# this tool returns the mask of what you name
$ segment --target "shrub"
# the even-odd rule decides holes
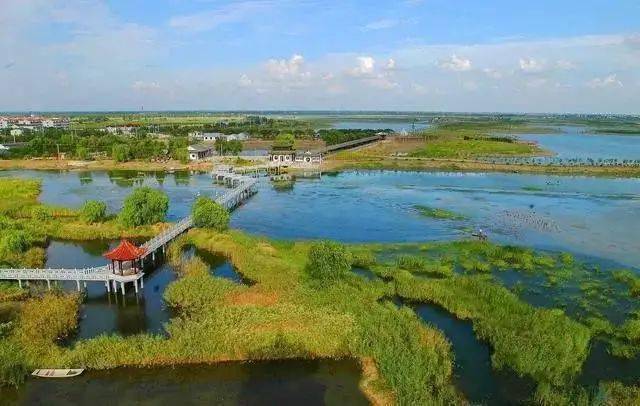
[[[81,209],[81,218],[87,223],[96,223],[101,222],[105,219],[106,215],[106,205],[104,202],[93,200],[89,200],[84,203]]]
[[[211,199],[205,197],[201,197],[197,199],[192,208],[192,212],[194,223],[197,227],[214,229],[218,231],[224,231],[229,227],[230,215],[227,209]]]
[[[307,269],[308,274],[314,279],[321,281],[326,281],[339,280],[349,273],[351,266],[351,258],[346,249],[343,245],[330,241],[321,241],[313,244],[309,251]]]
[[[165,219],[169,204],[169,199],[165,193],[148,187],[142,187],[136,189],[125,199],[122,211],[120,212],[119,219],[122,224],[129,227],[133,227],[161,222]]]

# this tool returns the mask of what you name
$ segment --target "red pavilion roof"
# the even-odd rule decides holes
[[[117,247],[110,251],[104,254],[104,257],[111,260],[118,261],[129,261],[134,260],[139,258],[145,254],[146,250],[138,247],[127,240],[123,239]]]

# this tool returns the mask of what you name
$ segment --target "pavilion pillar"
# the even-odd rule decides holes
[[[108,293],[110,293],[110,289],[111,291],[110,286],[108,279],[106,282],[105,280],[105,284],[107,292]]]
[[[138,294],[138,285],[137,280],[134,280],[134,283],[135,293]]]
[[[47,280],[48,290],[51,290],[51,287],[50,280]]]
[[[22,289],[22,282],[19,278],[18,281],[20,289]]]
[[[120,282],[121,290],[121,292],[124,298],[125,295],[125,284],[124,282]]]
[[[114,292],[118,293],[117,292],[117,283],[115,279],[114,279],[112,283]]]
[[[140,279],[141,287],[141,289],[144,289],[144,279],[142,276]]]
[[[76,283],[78,292],[82,291],[81,290],[80,285],[80,281],[78,280],[76,280]]]

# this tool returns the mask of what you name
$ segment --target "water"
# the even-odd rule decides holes
[[[476,339],[471,323],[457,319],[446,311],[432,305],[424,304],[418,304],[413,308],[419,317],[429,324],[441,330],[451,343],[455,356],[454,377],[455,384],[464,394],[467,399],[474,404],[506,405],[511,404],[524,404],[526,400],[530,398],[535,388],[534,382],[525,378],[520,378],[511,371],[498,371],[493,369],[491,365],[491,351],[489,345]]]
[[[361,129],[384,130],[390,129],[395,132],[400,132],[405,131],[409,132],[422,130],[431,126],[430,124],[422,122],[415,122],[415,124],[411,121],[391,121],[384,119],[372,119],[370,120],[345,120],[333,122],[331,127],[338,129]]]
[[[266,179],[259,184],[260,191],[233,213],[231,227],[279,239],[306,239],[325,238],[348,242],[404,242],[454,239],[470,236],[471,230],[483,228],[493,240],[614,260],[624,266],[640,268],[640,240],[636,231],[640,228],[640,178],[602,178],[486,173],[354,171],[323,176],[319,179],[297,179],[294,187],[283,192],[274,189]],[[168,219],[174,221],[188,214],[196,194],[214,196],[222,191],[207,174],[152,174],[100,172],[63,172],[1,171],[0,176],[38,177],[44,180],[41,201],[53,204],[78,207],[86,200],[98,196],[104,199],[112,212],[116,212],[134,185],[145,184],[165,190],[170,200]],[[460,221],[425,218],[414,208],[416,204],[453,211],[467,217]]]
[[[352,267],[352,272],[361,277],[369,281],[380,279],[370,270],[358,267]]]
[[[103,334],[117,334],[125,336],[146,332],[164,335],[164,324],[168,322],[173,313],[165,304],[162,297],[164,290],[176,277],[169,265],[160,263],[157,269],[145,269],[144,286],[136,296],[134,289],[129,286],[124,297],[118,292],[107,293],[104,282],[87,282],[86,296],[80,307],[80,319],[77,332],[72,339],[83,339],[90,338]],[[47,261],[45,266],[51,268],[78,268],[104,265],[106,261],[101,255],[119,242],[97,241],[77,243],[52,241],[47,249]],[[75,281],[59,283],[64,290],[73,291],[77,289]]]
[[[0,389],[2,405],[31,405],[35,404],[58,405],[80,404],[105,405],[121,404],[180,405],[218,404],[225,405],[274,405],[279,404],[330,405],[364,405],[369,404],[358,388],[360,372],[358,365],[353,361],[293,361],[283,361],[244,363],[224,363],[208,366],[195,365],[172,368],[154,368],[148,369],[122,368],[106,371],[88,371],[78,377],[70,379],[30,379],[18,389]]]
[[[183,258],[188,259],[194,257],[198,257],[205,262],[209,266],[210,272],[213,276],[224,278],[236,283],[248,283],[236,270],[229,260],[221,254],[212,253],[208,251],[195,248],[196,247],[188,247],[184,253]]]
[[[518,135],[519,139],[536,142],[544,149],[554,152],[557,158],[568,160],[573,159],[585,160],[592,159],[596,161],[600,159],[636,160],[640,160],[640,137],[631,135],[599,134],[586,134],[583,127],[563,126],[558,133],[552,134],[528,134]]]

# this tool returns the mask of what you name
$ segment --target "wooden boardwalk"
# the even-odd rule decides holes
[[[46,280],[49,287],[51,281],[76,281],[77,289],[81,290],[80,282],[104,282],[108,292],[110,290],[110,282],[112,282],[114,291],[117,287],[116,283],[120,283],[123,295],[125,283],[132,282],[138,292],[138,279],[143,284],[142,279],[143,273],[128,275],[119,275],[112,272],[109,266],[106,266],[76,269],[42,269],[38,268],[24,269],[0,269],[0,280],[17,280],[22,288],[22,281],[39,280]],[[244,201],[257,192],[257,179],[246,176],[226,172],[220,175],[223,182],[232,188],[214,200],[230,211],[234,209]],[[188,216],[143,244],[142,248],[146,250],[142,260],[150,256],[155,260],[155,252],[160,249],[164,252],[165,246],[175,238],[194,226],[192,217]]]

